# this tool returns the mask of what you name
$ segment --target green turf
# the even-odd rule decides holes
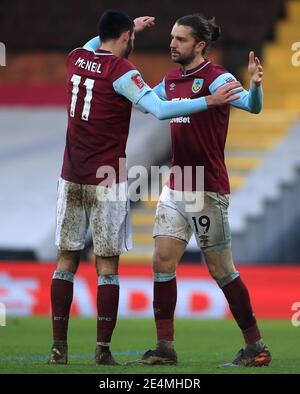
[[[289,321],[271,321],[259,322],[266,342],[270,348],[273,356],[273,362],[269,367],[257,368],[216,368],[221,363],[231,361],[234,354],[241,348],[242,340],[240,333],[233,321],[213,321],[177,320],[175,328],[176,336],[176,348],[179,359],[179,366],[153,366],[137,365],[110,367],[100,366],[94,366],[93,356],[95,340],[95,319],[72,318],[70,322],[69,341],[69,350],[70,360],[67,366],[46,365],[46,359],[51,343],[51,327],[49,318],[9,318],[6,327],[0,327],[0,373],[126,373],[130,374],[143,373],[173,373],[244,373],[253,374],[276,373],[300,373],[300,363],[299,342],[300,328],[293,327]],[[112,346],[112,351],[119,362],[137,358],[141,353],[152,347],[155,342],[155,332],[153,320],[138,320],[120,319],[115,330]]]

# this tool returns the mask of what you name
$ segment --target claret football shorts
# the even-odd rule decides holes
[[[93,185],[84,185],[70,182],[60,178],[58,185],[56,236],[56,246],[61,250],[75,251],[84,249],[87,230],[90,225],[94,248],[95,255],[106,257],[119,255],[132,248],[132,237],[130,221],[130,209],[129,200],[127,196],[127,182],[116,184],[111,188]]]
[[[177,239],[182,241],[188,243],[193,233],[194,233],[198,246],[204,251],[219,251],[231,247],[231,236],[228,218],[229,195],[223,195],[213,192],[202,192],[198,201],[194,199],[194,195],[189,192],[183,192],[172,190],[168,186],[164,186],[157,207],[153,233],[153,237],[161,236],[165,236]]]

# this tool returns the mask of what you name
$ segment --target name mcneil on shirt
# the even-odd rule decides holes
[[[86,70],[100,74],[101,72],[101,64],[96,62],[88,61],[85,60],[80,57],[79,57],[75,63],[75,66],[79,67]]]

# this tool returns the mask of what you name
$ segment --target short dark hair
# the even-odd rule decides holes
[[[216,23],[214,18],[208,19],[201,14],[193,14],[185,16],[178,19],[176,23],[179,25],[188,26],[192,29],[192,34],[196,41],[196,42],[205,41],[207,45],[206,46],[203,51],[203,54],[209,45],[210,47],[211,42],[215,41],[219,38],[221,31],[220,27]]]
[[[113,39],[118,39],[123,32],[130,31],[130,35],[133,31],[134,27],[134,22],[132,18],[125,13],[121,11],[115,10],[108,10],[102,14],[99,20],[98,25],[98,30],[101,41],[104,42]]]

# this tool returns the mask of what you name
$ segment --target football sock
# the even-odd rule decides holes
[[[162,340],[158,340],[157,343],[157,349],[160,350],[173,349],[174,347],[173,341]]]
[[[261,339],[254,343],[248,344],[246,345],[247,349],[251,349],[257,351],[262,351],[265,346],[265,344],[262,339]]]
[[[73,282],[74,274],[70,272],[66,272],[58,270],[56,270],[53,275],[51,287],[51,294],[52,318],[53,338],[54,342],[67,342],[67,335],[69,316],[71,306],[73,297]]]
[[[111,350],[109,349],[110,343],[98,342],[97,341],[97,345],[100,346],[100,351],[106,353],[107,353]]]
[[[100,275],[98,278],[97,308],[98,313],[97,322],[97,345],[100,345],[101,351],[108,352],[111,339],[116,323],[117,317],[119,298],[119,284],[118,275]]]
[[[176,273],[154,273],[154,295],[153,306],[156,326],[157,334],[158,346],[164,341],[174,341],[174,314],[176,305],[177,297],[177,292]],[[171,344],[167,345],[171,347]]]
[[[244,338],[246,344],[254,344],[260,340],[261,338],[260,332],[257,326],[256,319],[253,312],[249,295],[247,288],[239,276],[232,281],[221,288],[228,302],[231,311],[238,325],[242,331]]]

